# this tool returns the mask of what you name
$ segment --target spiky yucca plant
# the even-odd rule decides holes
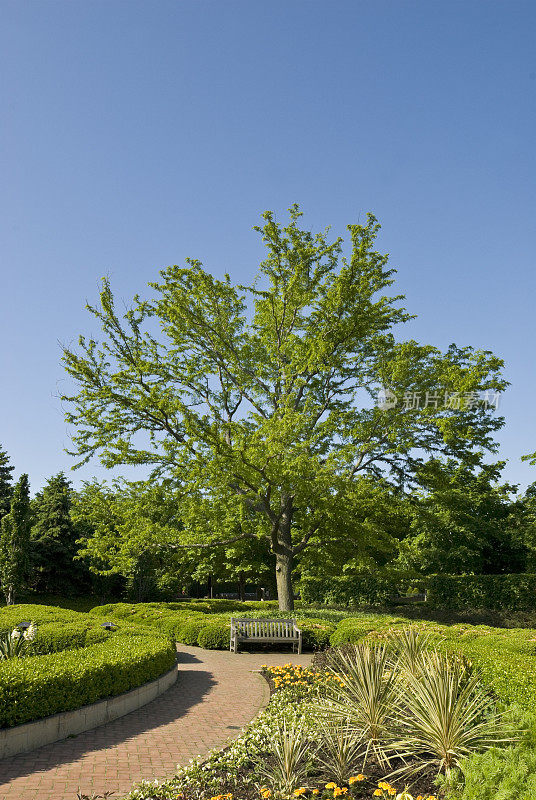
[[[436,651],[420,653],[414,671],[405,673],[404,690],[397,700],[395,727],[399,735],[391,745],[392,752],[404,759],[417,759],[418,763],[400,769],[396,772],[409,774],[428,768],[444,774],[448,778],[464,757],[502,743],[510,742],[515,739],[511,727],[495,709],[488,692],[481,684],[476,674],[470,674],[465,663],[460,659],[451,658]]]
[[[396,629],[391,629],[388,633],[387,640],[386,640],[388,648],[392,651],[394,660],[398,669],[404,672],[414,673],[419,667],[423,654],[438,644],[438,637],[431,632],[427,632],[421,627],[414,625]]]
[[[302,786],[309,773],[316,750],[307,733],[304,723],[295,717],[291,722],[284,721],[277,733],[270,741],[268,748],[263,754],[254,760],[254,766],[256,774],[267,783],[269,789],[283,796],[290,796],[298,787]]]
[[[360,771],[362,760],[363,740],[349,724],[347,720],[342,720],[329,723],[324,719],[320,719],[317,729],[319,748],[315,760],[315,767],[320,767],[323,778],[336,781],[338,785],[345,785],[350,777]]]
[[[389,760],[384,744],[392,738],[392,727],[393,711],[400,688],[400,673],[393,666],[389,651],[385,644],[372,646],[360,643],[351,650],[340,654],[338,659],[337,670],[331,669],[342,677],[342,682],[326,688],[326,701],[318,706],[321,715],[329,721],[344,721],[351,730],[361,739],[362,747],[363,764],[365,764],[371,751],[380,763],[387,764]]]

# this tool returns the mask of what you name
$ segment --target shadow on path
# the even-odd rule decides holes
[[[211,671],[180,669],[177,681],[169,690],[145,706],[118,719],[73,737],[47,745],[29,753],[20,754],[0,761],[0,784],[6,784],[18,777],[53,768],[76,761],[89,752],[105,750],[116,746],[131,738],[165,725],[178,719],[203,700],[216,683]],[[178,661],[182,663],[199,663],[200,659],[186,653],[179,653]]]

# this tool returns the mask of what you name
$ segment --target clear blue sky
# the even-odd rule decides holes
[[[336,235],[371,209],[383,224],[380,247],[390,253],[409,310],[419,315],[406,334],[444,348],[450,341],[491,349],[504,358],[511,387],[501,404],[507,423],[500,435],[500,457],[509,461],[504,476],[523,485],[536,480],[536,468],[520,463],[521,454],[536,450],[535,289],[536,172],[535,167],[536,3],[528,1],[301,0],[199,0],[1,0],[0,48],[1,92],[1,342],[0,443],[9,451],[18,473],[28,471],[34,491],[54,472],[71,469],[72,460],[63,451],[70,441],[57,395],[65,385],[58,342],[74,342],[80,333],[95,332],[83,302],[96,299],[100,276],[110,274],[116,294],[127,301],[166,265],[196,256],[216,275],[228,270],[236,281],[249,281],[263,252],[253,228],[265,208],[283,216],[290,203],[300,202],[312,229],[331,224]],[[75,481],[105,472],[96,464],[71,475]]]

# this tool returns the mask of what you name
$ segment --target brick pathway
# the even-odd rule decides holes
[[[114,798],[126,794],[133,784],[143,779],[153,780],[173,776],[177,764],[186,764],[190,758],[203,754],[237,736],[241,730],[268,701],[268,687],[257,671],[262,664],[310,663],[310,655],[297,656],[287,653],[242,653],[237,655],[222,651],[208,651],[181,645],[179,649],[179,676],[176,684],[159,698],[139,710],[93,730],[54,744],[45,746],[34,752],[0,760],[0,800],[76,800],[77,788],[89,795],[114,790]]]

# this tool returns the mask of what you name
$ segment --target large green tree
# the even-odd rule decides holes
[[[9,513],[3,517],[0,526],[0,578],[7,605],[15,603],[15,595],[25,586],[28,574],[30,542],[31,514],[28,475],[23,474],[15,485],[13,490]]]
[[[398,341],[393,333],[410,318],[400,305],[401,297],[385,294],[394,279],[386,257],[374,249],[379,225],[370,214],[365,225],[349,225],[349,247],[345,256],[342,238],[329,242],[327,232],[314,234],[299,227],[300,210],[293,206],[288,224],[282,227],[268,211],[259,232],[268,251],[251,286],[234,286],[227,274],[221,281],[205,271],[197,260],[164,269],[152,300],[137,299],[123,316],[116,311],[110,284],[104,280],[100,306],[88,308],[102,326],[102,340],[80,338],[79,349],[64,348],[64,364],[75,382],[67,418],[74,427],[75,453],[85,462],[97,453],[105,465],[151,464],[154,475],[168,475],[182,487],[180,515],[184,526],[176,545],[201,548],[248,539],[260,541],[273,560],[281,609],[293,608],[292,568],[305,551],[358,535],[353,516],[347,517],[358,476],[367,475],[398,482],[408,481],[424,454],[434,453],[466,461],[476,449],[493,448],[492,434],[502,422],[474,399],[479,391],[503,389],[502,362],[490,353],[451,345],[446,352],[412,341]],[[380,407],[373,405],[379,386],[388,387],[399,400]],[[471,401],[443,405],[444,393]]]

